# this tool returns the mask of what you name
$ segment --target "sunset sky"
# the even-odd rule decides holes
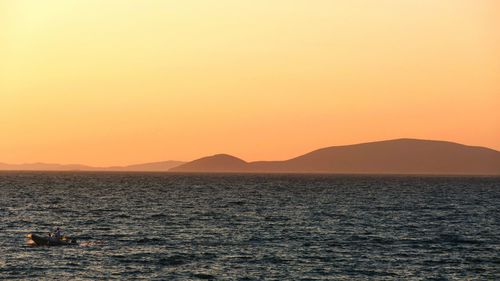
[[[290,158],[321,147],[404,137],[445,140],[500,149],[500,0],[395,0],[391,1],[275,0],[160,1],[144,0],[0,0],[0,163],[40,162],[77,163],[93,165],[118,165],[174,159],[189,160],[217,153],[227,153],[249,160],[278,160]]]

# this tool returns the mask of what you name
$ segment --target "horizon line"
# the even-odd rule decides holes
[[[167,162],[178,162],[189,163],[189,162],[208,157],[219,155],[226,155],[237,158],[247,163],[258,162],[265,162],[284,161],[296,158],[309,153],[320,150],[335,147],[341,147],[352,146],[375,143],[393,141],[409,140],[420,141],[442,142],[460,145],[468,147],[484,148],[500,153],[500,151],[486,146],[465,144],[454,141],[430,139],[417,138],[403,137],[398,138],[371,141],[359,142],[349,144],[333,145],[317,148],[292,157],[280,160],[263,160],[247,161],[239,157],[226,153],[211,153],[207,155],[195,158],[191,160],[180,160],[174,159],[162,160],[135,162],[126,164],[108,165],[96,165],[80,163],[61,163],[37,161],[32,162],[12,163],[2,162],[0,158],[0,164],[16,166],[31,165],[47,165],[70,166],[84,166],[88,168],[99,169],[126,168],[136,165],[153,164]]]

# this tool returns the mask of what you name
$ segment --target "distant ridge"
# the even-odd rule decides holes
[[[418,174],[451,175],[500,175],[500,152],[488,148],[473,146],[468,146],[456,143],[443,141],[412,139],[397,139],[341,146],[335,146],[319,149],[295,158],[283,161],[268,161],[246,162],[233,156],[222,154],[201,158],[169,169],[173,172],[230,172],[253,173],[335,173],[358,174]]]
[[[137,164],[125,166],[117,166],[104,168],[105,170],[110,171],[140,171],[159,172],[163,172],[167,171],[172,168],[176,167],[185,163],[186,162],[169,160],[170,161],[153,162],[149,163]]]
[[[239,173],[332,173],[355,174],[420,174],[443,175],[500,175],[500,152],[489,148],[474,146],[469,146],[452,142],[443,141],[412,139],[395,139],[350,145],[326,147],[285,161],[265,161],[247,162],[231,155],[221,154],[205,157],[190,162],[172,161],[167,161],[147,163],[124,166],[102,167],[95,167],[77,164],[58,164],[42,163],[10,164],[0,163],[0,170],[35,171],[104,171],[151,172],[193,172],[216,173],[234,172]]]
[[[126,171],[133,172],[131,171],[142,172],[165,172],[172,168],[180,165],[186,163],[179,161],[174,161],[170,161],[154,162],[150,163],[138,164],[126,166],[100,167],[94,167],[85,165],[75,164],[69,164],[65,165],[61,164],[41,163],[12,164],[0,163],[0,170],[15,171]]]
[[[224,154],[219,154],[215,155],[201,158],[170,169],[170,171],[185,171],[208,172],[240,172],[244,171],[248,169],[248,163],[236,157],[230,155]]]
[[[76,164],[64,164],[42,163],[38,162],[36,163],[12,164],[0,163],[0,170],[27,171],[70,171],[91,170],[98,170],[99,168],[84,165]]]

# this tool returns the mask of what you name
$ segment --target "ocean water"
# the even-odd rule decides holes
[[[310,175],[184,175],[152,173],[58,173],[0,172],[0,279],[105,280],[113,279],[154,280],[440,280],[500,280],[500,177],[434,177]],[[64,232],[78,239],[80,245],[68,247],[32,247],[27,244],[26,233],[47,233],[57,226],[62,227]]]

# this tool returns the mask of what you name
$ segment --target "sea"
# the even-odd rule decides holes
[[[213,174],[58,172],[0,172],[0,279],[11,280],[500,280],[500,177],[316,175]],[[78,245],[54,247],[29,245],[26,236],[32,232],[44,235],[60,226],[65,234],[78,240]]]

